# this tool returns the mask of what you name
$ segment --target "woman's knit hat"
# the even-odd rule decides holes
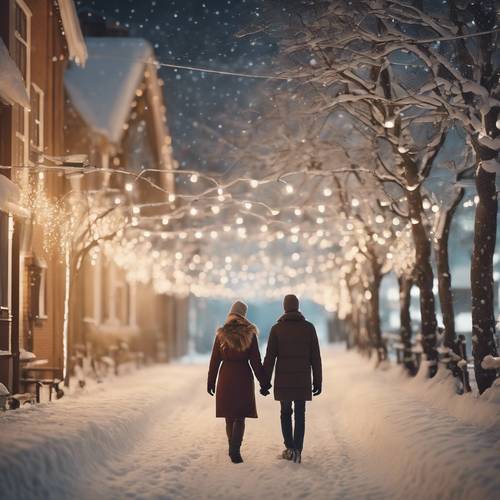
[[[248,310],[248,306],[244,303],[240,301],[235,301],[232,306],[230,310],[228,316],[235,315],[245,318]]]

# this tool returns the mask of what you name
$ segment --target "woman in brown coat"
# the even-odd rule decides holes
[[[208,393],[213,396],[216,391],[216,417],[226,418],[226,429],[229,445],[229,455],[233,463],[242,463],[240,450],[245,428],[245,418],[257,418],[253,373],[261,384],[261,388],[267,389],[271,386],[266,384],[257,339],[258,329],[246,319],[247,305],[238,301],[233,304],[224,325],[217,330],[210,361],[207,386]]]

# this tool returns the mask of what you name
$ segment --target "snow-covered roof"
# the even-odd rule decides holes
[[[30,110],[30,101],[28,96],[23,78],[16,64],[12,59],[7,48],[0,37],[0,99],[9,104],[19,104]]]
[[[72,102],[90,128],[97,132],[103,134],[111,143],[118,144],[124,131],[123,127],[130,112],[130,106],[138,87],[144,78],[145,66],[153,62],[153,50],[151,46],[146,40],[138,38],[110,37],[87,37],[88,59],[85,68],[71,67],[66,70],[65,79],[65,85]]]
[[[13,214],[17,216],[25,217],[29,215],[29,213],[26,209],[19,205],[20,195],[20,191],[18,186],[4,175],[0,174],[0,211]]]
[[[67,43],[70,59],[74,60],[77,65],[84,66],[87,59],[87,48],[81,30],[80,25],[73,0],[58,0],[59,9],[64,30],[64,34]]]

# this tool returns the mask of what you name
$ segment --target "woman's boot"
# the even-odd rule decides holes
[[[234,419],[230,418],[226,418],[226,435],[227,433],[229,451],[228,452],[230,457],[231,453],[231,444],[233,431]]]
[[[242,463],[243,461],[240,451],[241,446],[245,429],[245,418],[237,418],[234,422],[232,432],[229,455],[233,463]]]

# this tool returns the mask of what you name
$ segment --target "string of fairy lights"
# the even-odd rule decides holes
[[[364,254],[368,237],[381,249],[381,257],[396,268],[411,259],[412,245],[403,252],[402,242],[411,222],[384,210],[390,200],[382,200],[381,209],[374,211],[367,200],[373,195],[373,188],[359,189],[349,200],[349,210],[363,214],[364,224],[375,228],[370,237],[357,218],[342,211],[336,198],[340,189],[329,183],[324,171],[307,172],[307,180],[319,177],[323,180],[312,202],[302,203],[294,199],[299,180],[302,189],[305,185],[304,171],[287,172],[258,179],[243,176],[224,183],[212,175],[189,170],[168,172],[183,178],[189,178],[190,192],[165,193],[165,201],[134,204],[130,196],[149,172],[138,174],[119,169],[112,170],[96,167],[69,168],[64,166],[37,165],[28,167],[31,174],[29,182],[23,184],[21,203],[30,210],[35,222],[43,226],[47,250],[59,247],[62,256],[67,249],[93,244],[87,258],[94,265],[102,255],[112,260],[125,271],[129,280],[152,283],[158,293],[193,294],[208,297],[231,297],[237,294],[258,298],[274,298],[292,290],[299,294],[307,294],[330,310],[348,313],[345,297],[348,284],[345,277],[354,267],[361,268],[367,260]],[[125,176],[123,191],[100,191],[96,193],[69,191],[62,200],[47,197],[44,185],[47,170],[87,176],[105,172]],[[258,199],[259,190],[268,188],[274,192],[274,205]],[[439,213],[439,206],[424,199],[424,209],[431,215]],[[149,179],[148,184],[163,193],[165,189]],[[157,210],[152,214],[145,214],[149,210]],[[268,199],[268,190],[262,195]]]

